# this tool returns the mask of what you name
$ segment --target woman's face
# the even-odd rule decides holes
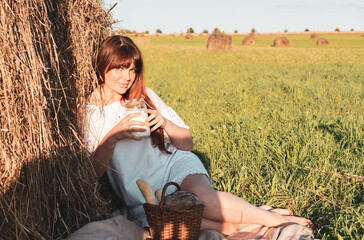
[[[121,97],[121,95],[126,93],[126,92],[132,85],[136,77],[136,72],[134,63],[133,63],[128,67],[130,68],[119,67],[121,68],[114,68],[108,71],[105,75],[105,82],[103,87],[106,94],[108,98],[112,99],[115,101],[120,101]]]

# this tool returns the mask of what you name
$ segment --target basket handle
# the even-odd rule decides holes
[[[164,187],[163,187],[161,199],[160,205],[159,205],[161,209],[164,205],[164,201],[165,193],[168,187],[168,186],[173,185],[177,187],[177,191],[181,190],[181,189],[178,183],[174,182],[170,182],[166,183]]]

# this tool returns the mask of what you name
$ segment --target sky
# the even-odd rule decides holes
[[[301,32],[308,28],[311,31],[334,31],[336,27],[343,31],[349,31],[353,29],[356,31],[364,31],[364,0],[104,0],[105,8],[109,9],[116,3],[116,7],[110,11],[114,18],[121,21],[114,25],[114,28],[119,29],[135,30],[137,32],[144,32],[147,30],[151,33],[155,33],[156,29],[160,29],[164,33],[185,33],[190,26],[196,33],[200,33],[207,29],[210,34],[216,27],[226,33],[232,33],[236,30],[240,33],[246,33],[251,32],[252,28],[261,33],[282,32],[286,30],[289,32]]]

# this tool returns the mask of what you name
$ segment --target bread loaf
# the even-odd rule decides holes
[[[150,185],[145,181],[141,179],[138,179],[136,182],[143,196],[148,204],[157,205],[159,205],[159,203],[154,194],[154,192]]]
[[[158,201],[161,202],[162,190],[161,189],[157,189],[155,192],[155,195]]]
[[[194,194],[189,192],[183,191],[177,191],[173,193],[166,196],[165,195],[164,202],[164,207],[169,207],[177,209],[191,208],[192,207],[198,206],[202,204],[201,200]]]

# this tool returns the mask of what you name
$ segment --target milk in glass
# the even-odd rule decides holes
[[[146,105],[143,98],[139,99],[133,99],[125,101],[126,115],[134,113],[141,113],[140,116],[134,117],[132,120],[144,122],[148,116],[149,115],[145,112],[143,111],[146,109]],[[150,131],[149,127],[145,126],[142,126],[136,125],[132,127],[143,128],[147,130],[143,132],[132,132],[133,135],[137,137],[149,137],[150,135]]]

